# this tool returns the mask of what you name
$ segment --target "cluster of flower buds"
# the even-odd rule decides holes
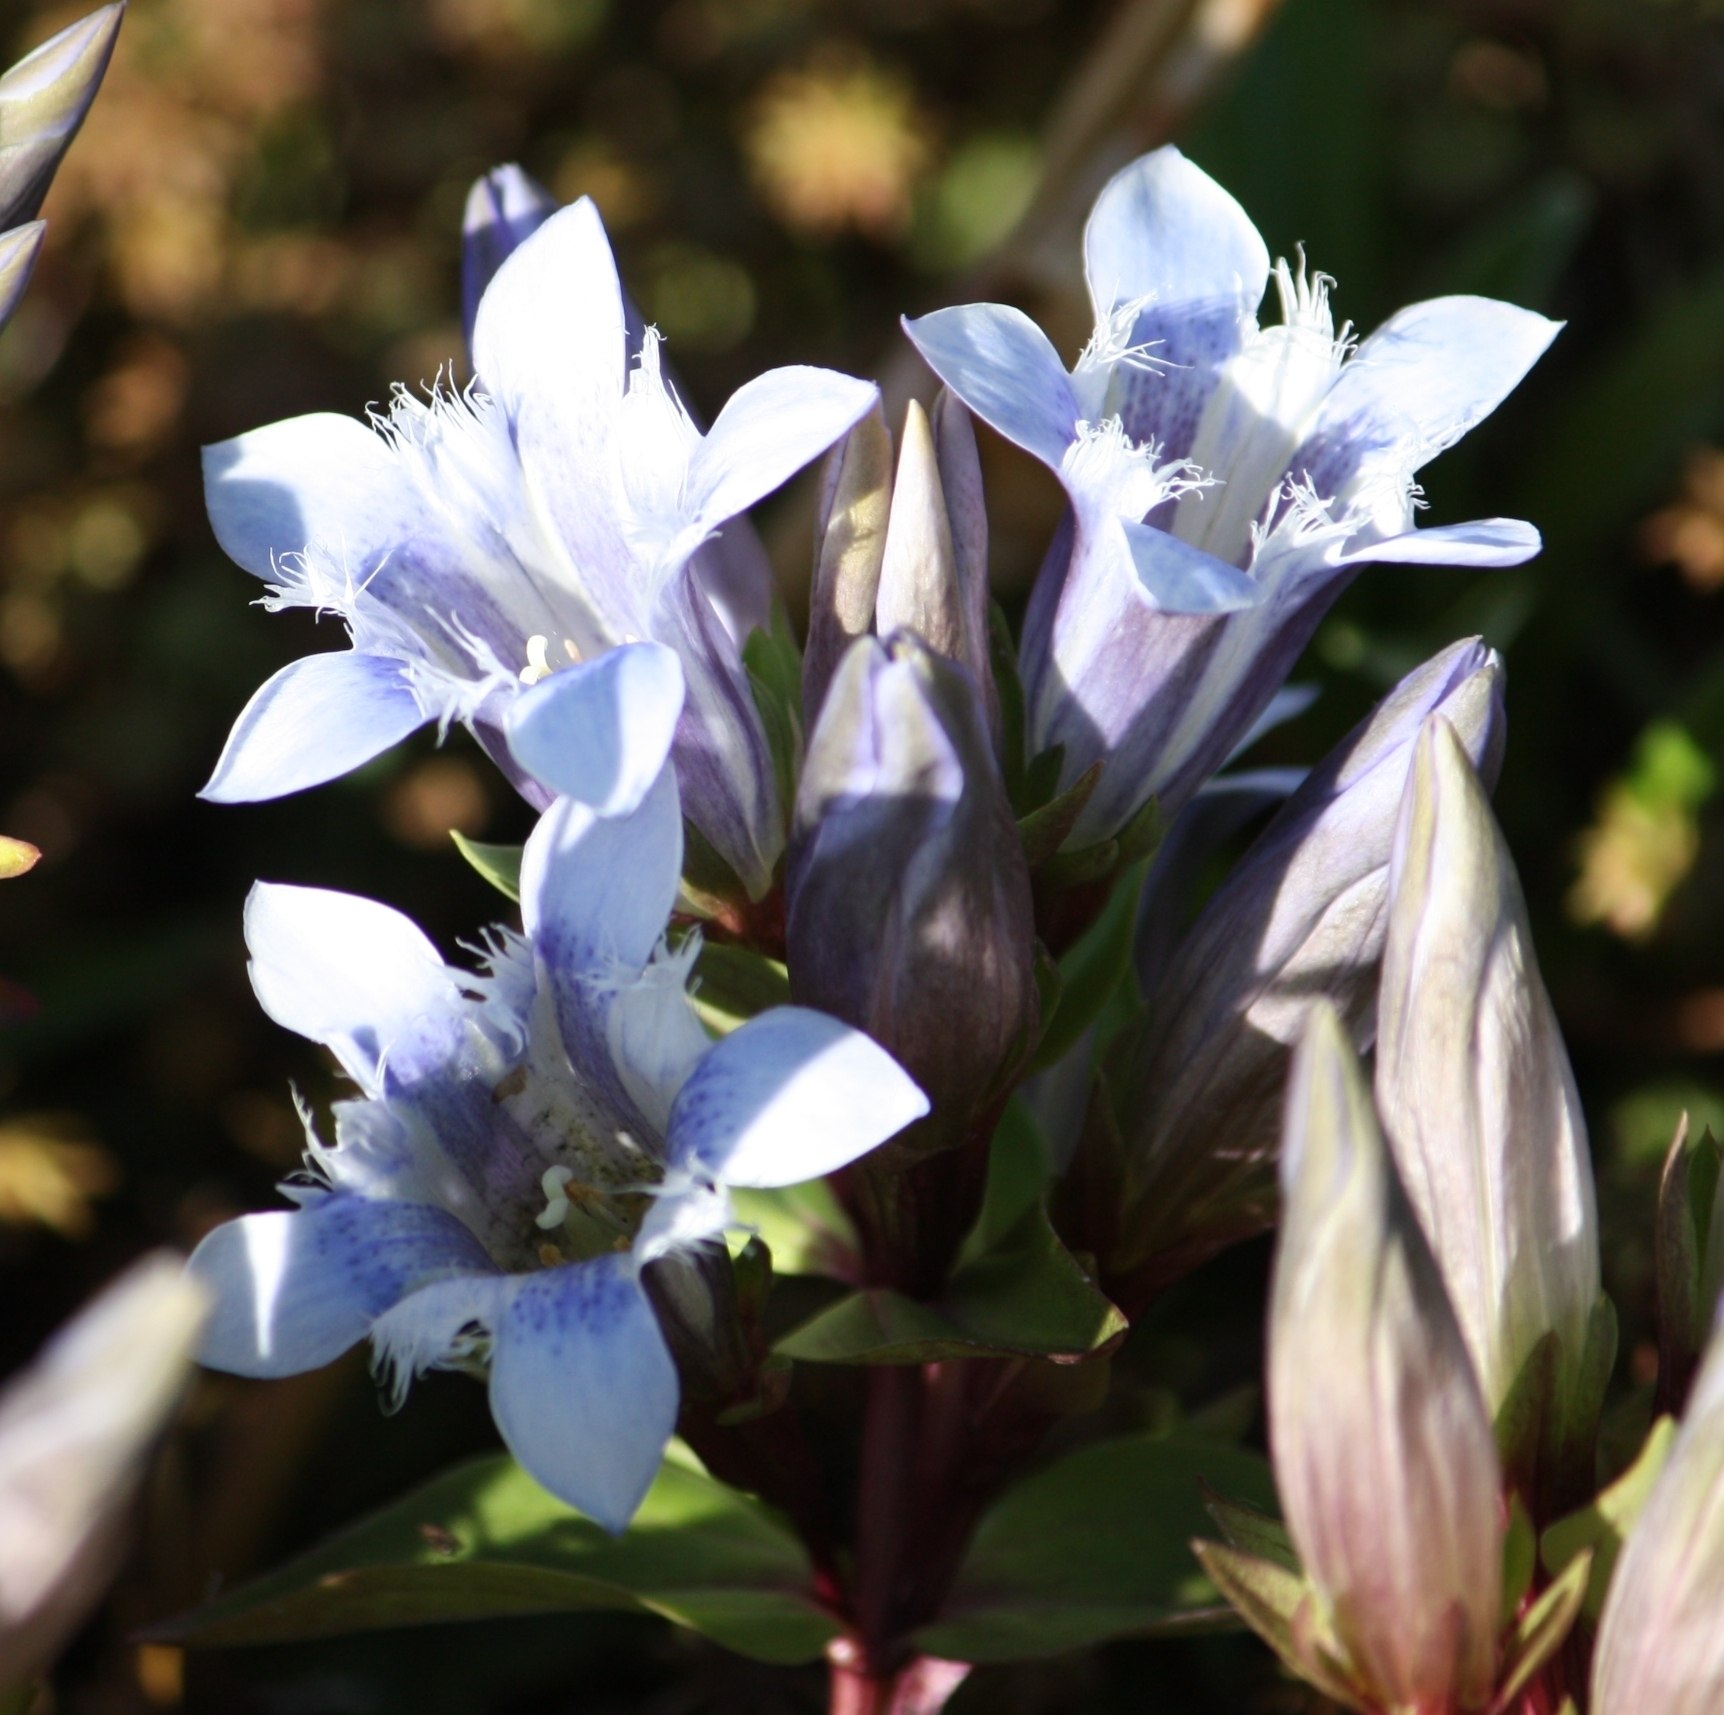
[[[1614,1313],[1601,1293],[1593,1183],[1572,1075],[1531,950],[1520,891],[1477,773],[1455,728],[1438,715],[1423,724],[1395,831],[1377,1011],[1374,1100],[1339,1012],[1325,1000],[1311,1008],[1294,1054],[1281,1155],[1283,1202],[1269,1319],[1269,1429],[1286,1535],[1232,1508],[1216,1509],[1229,1543],[1199,1545],[1206,1567],[1248,1620],[1300,1675],[1346,1706],[1367,1711],[1701,1711],[1724,1697],[1724,1653],[1715,1617],[1724,1579],[1724,1459],[1717,1450],[1724,1391],[1724,1332],[1715,1338],[1673,1442],[1666,1423],[1612,1494],[1589,1506],[1602,1397],[1615,1346]],[[1595,1636],[1589,1699],[1585,1660]]]

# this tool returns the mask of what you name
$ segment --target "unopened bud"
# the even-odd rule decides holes
[[[39,208],[55,171],[81,125],[105,73],[124,12],[123,3],[106,6],[62,30],[0,76],[0,230],[31,220]]]
[[[1520,887],[1485,791],[1460,736],[1440,717],[1421,730],[1401,812],[1390,870],[1390,906],[1377,1017],[1376,1100],[1408,1192],[1435,1253],[1492,1413],[1500,1409],[1533,1349],[1548,1333],[1557,1336],[1558,1401],[1572,1401],[1585,1359],[1589,1321],[1600,1290],[1596,1213],[1583,1115],[1554,1013],[1538,972]]]
[[[464,325],[469,350],[480,299],[498,269],[511,253],[558,209],[555,198],[519,167],[511,164],[491,170],[476,181],[469,193],[464,212],[462,244],[462,296]]]
[[[883,413],[877,404],[838,444],[826,460],[815,538],[816,557],[803,671],[804,726],[813,730],[830,682],[851,642],[873,630],[892,492],[892,444]]]
[[[46,222],[36,221],[0,233],[0,327],[4,327],[26,290],[46,231]]]
[[[1283,1213],[1271,1284],[1268,1373],[1270,1438],[1277,1485],[1292,1540],[1353,1680],[1373,1709],[1452,1711],[1483,1709],[1493,1688],[1501,1596],[1500,1478],[1487,1410],[1442,1280],[1398,1181],[1347,1032],[1332,1007],[1316,1004],[1292,1063],[1282,1161]]]
[[[1448,719],[1485,775],[1494,777],[1503,738],[1500,660],[1476,640],[1455,644],[1409,675],[1305,781],[1231,872],[1179,944],[1151,1004],[1150,1029],[1123,1082],[1131,1190],[1120,1267],[1153,1265],[1163,1279],[1178,1274],[1229,1243],[1263,1229],[1273,1219],[1276,1156],[1287,1058],[1315,1001],[1329,999],[1359,1047],[1371,1040],[1373,995],[1386,922],[1389,860],[1402,791],[1420,724],[1434,711]]]
[[[1593,1664],[1591,1715],[1713,1715],[1724,1706],[1724,1475],[1724,1325],[1715,1330],[1670,1454],[1630,1532],[1614,1568],[1604,1606]]]
[[[181,1394],[207,1308],[206,1293],[171,1256],[146,1259],[57,1335],[36,1362],[0,1393],[0,1695],[45,1667],[95,1603],[119,1562],[129,1507],[146,1455]]]
[[[1038,1023],[1029,874],[974,685],[966,673],[911,636],[857,640],[839,666],[811,740],[797,802],[788,869],[788,960],[793,997],[868,1031],[897,1057],[934,1103],[930,1134],[946,1142],[1029,1049]]]

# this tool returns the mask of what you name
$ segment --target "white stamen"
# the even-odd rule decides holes
[[[541,1230],[550,1231],[562,1226],[570,1211],[570,1201],[564,1192],[575,1176],[571,1168],[558,1164],[547,1169],[541,1177],[541,1188],[547,1200],[547,1207],[536,1218],[536,1224]]]

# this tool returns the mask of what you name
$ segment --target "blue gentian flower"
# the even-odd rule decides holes
[[[1327,278],[1276,264],[1235,199],[1170,146],[1127,166],[1104,188],[1085,229],[1085,268],[1097,329],[1070,372],[1040,329],[1012,307],[984,304],[941,310],[905,325],[928,364],[971,409],[1058,474],[1071,506],[1027,613],[1022,657],[1034,747],[1064,746],[1062,787],[1104,758],[1107,765],[1070,842],[1077,846],[1112,834],[1153,794],[1170,817],[1220,765],[1269,702],[1327,608],[1364,562],[1380,561],[1492,566],[1519,564],[1538,550],[1539,534],[1523,521],[1497,519],[1415,530],[1416,471],[1492,412],[1546,347],[1558,324],[1509,304],[1463,295],[1402,309],[1356,348],[1330,315]],[[1282,325],[1259,328],[1255,312],[1272,275],[1281,301]]]
[[[927,1112],[927,1100],[886,1052],[860,1032],[804,1007],[771,1008],[715,1043],[698,1024],[687,993],[696,944],[669,947],[664,936],[682,865],[681,812],[674,775],[667,767],[633,811],[608,819],[565,797],[556,801],[529,838],[521,874],[525,936],[495,931],[480,975],[450,969],[410,920],[368,899],[317,890],[260,884],[247,905],[253,986],[274,1019],[331,1049],[361,1094],[336,1105],[333,1148],[311,1137],[308,1174],[283,1188],[297,1207],[233,1220],[206,1237],[190,1262],[217,1300],[201,1356],[212,1367],[268,1378],[327,1364],[367,1335],[398,1396],[428,1366],[484,1369],[500,1434],[524,1467],[548,1489],[614,1531],[626,1525],[650,1482],[679,1410],[678,1374],[641,1277],[647,1264],[675,1267],[729,1224],[727,1186],[778,1186],[831,1173]]]
[[[299,659],[268,680],[241,714],[204,795],[221,802],[269,798],[335,778],[427,723],[465,722],[526,794],[542,806],[551,792],[575,796],[606,814],[626,813],[652,783],[673,740],[688,816],[756,896],[768,886],[786,822],[735,632],[694,564],[704,543],[843,434],[878,397],[873,385],[820,368],[778,368],[742,386],[703,435],[664,376],[657,332],[631,334],[614,260],[596,209],[585,199],[532,225],[534,212],[474,234],[476,273],[506,249],[477,306],[472,339],[476,383],[416,397],[402,388],[370,424],[328,413],[289,419],[208,449],[205,464],[210,519],[226,552],[269,585],[264,605],[334,612],[348,627],[352,650]]]

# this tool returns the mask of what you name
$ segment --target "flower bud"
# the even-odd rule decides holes
[[[0,1694],[45,1667],[99,1596],[121,1557],[124,1521],[148,1449],[179,1398],[206,1312],[207,1293],[170,1257],[161,1254],[142,1263],[55,1337],[34,1365],[0,1393]]]
[[[935,1104],[932,1127],[945,1142],[1028,1049],[1038,1023],[1029,874],[972,679],[916,638],[901,633],[885,642],[863,637],[851,645],[835,676],[810,743],[797,803],[788,870],[787,950],[793,997],[865,1029],[892,1052]]]
[[[1390,904],[1377,1018],[1376,1100],[1407,1190],[1436,1256],[1492,1412],[1499,1410],[1533,1348],[1549,1332],[1558,1337],[1559,1400],[1572,1400],[1585,1358],[1588,1323],[1600,1290],[1596,1216],[1584,1120],[1554,1013],[1539,976],[1518,881],[1487,797],[1460,737],[1441,719],[1427,722],[1420,735],[1398,824],[1390,870]]]
[[[812,732],[838,662],[855,639],[872,631],[884,552],[892,488],[892,444],[883,413],[877,404],[836,446],[826,461],[815,537],[816,557],[803,671],[804,726]]]
[[[1724,1465],[1724,1321],[1714,1327],[1709,1350],[1667,1460],[1628,1535],[1613,1572],[1601,1618],[1592,1676],[1591,1715],[1713,1715],[1724,1706]]]
[[[1283,1213],[1271,1284],[1268,1373],[1269,1428],[1275,1474],[1289,1532],[1353,1679],[1372,1708],[1443,1711],[1480,1709],[1493,1689],[1501,1596],[1500,1479],[1488,1417],[1462,1336],[1431,1255],[1403,1193],[1343,1023],[1327,1002],[1316,1003],[1292,1061],[1282,1162]]]
[[[46,231],[46,222],[34,221],[7,231],[0,231],[0,328],[7,323],[28,286]]]
[[[1123,1266],[1153,1265],[1159,1279],[1171,1278],[1231,1242],[1265,1228],[1273,1217],[1275,1155],[1287,1057],[1316,999],[1330,999],[1359,1047],[1370,1041],[1372,1001],[1385,924],[1389,858],[1402,790],[1419,726],[1434,711],[1449,721],[1487,776],[1494,776],[1502,744],[1501,663],[1474,639],[1453,645],[1410,674],[1304,782],[1223,882],[1175,951],[1152,1005],[1147,1034],[1122,1083],[1132,1192],[1123,1231]]]
[[[467,347],[471,351],[479,301],[504,260],[557,210],[556,198],[519,167],[511,164],[492,169],[473,183],[465,204],[462,240],[462,305]]]
[[[0,230],[29,221],[39,208],[54,173],[82,123],[105,73],[125,9],[121,3],[104,7],[64,29],[0,76]]]

